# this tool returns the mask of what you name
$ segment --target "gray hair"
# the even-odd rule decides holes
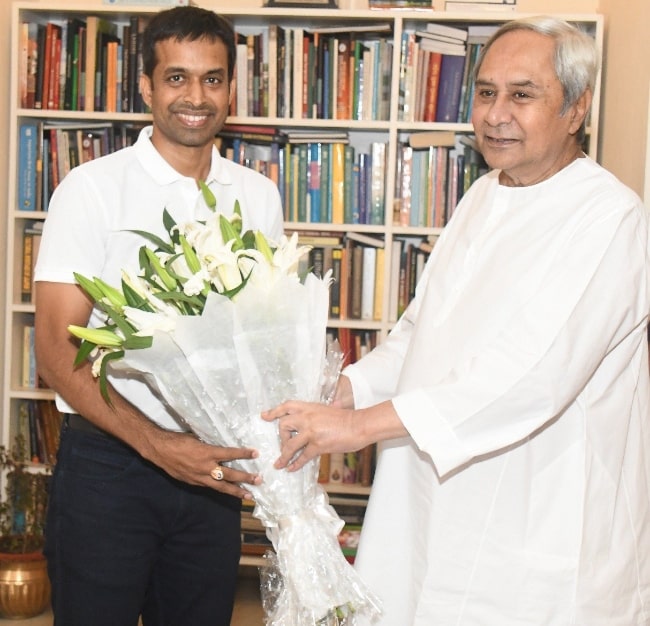
[[[555,71],[563,90],[563,99],[562,116],[574,104],[587,89],[594,93],[599,67],[599,55],[595,40],[577,27],[565,21],[549,16],[537,16],[508,21],[496,31],[485,44],[476,63],[474,70],[474,79],[477,77],[486,54],[493,43],[506,33],[521,30],[526,30],[550,37],[555,41]]]

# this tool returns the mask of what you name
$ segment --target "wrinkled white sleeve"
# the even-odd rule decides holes
[[[424,293],[422,289],[386,342],[346,371],[352,381],[356,407],[372,405],[389,398],[417,446],[432,458],[441,476],[475,458],[500,450],[520,442],[557,417],[575,401],[603,360],[610,352],[617,351],[615,362],[628,364],[646,337],[648,289],[647,262],[647,223],[636,206],[628,211],[610,212],[576,233],[572,241],[554,256],[539,290],[518,308],[509,312],[507,320],[481,349],[456,366],[444,380],[401,393],[399,379],[412,356],[408,343],[413,335],[415,345],[422,342],[416,331],[415,323]],[[426,348],[421,348],[415,367],[427,368]]]
[[[638,213],[627,212],[622,219],[618,213],[593,224],[577,236],[563,256],[556,257],[541,289],[521,309],[512,311],[509,320],[483,349],[460,367],[446,380],[429,388],[416,389],[393,399],[394,406],[418,447],[430,455],[441,476],[475,457],[502,449],[521,441],[558,416],[573,403],[608,353],[619,350],[617,363],[628,364],[646,336],[647,315],[647,228]]]

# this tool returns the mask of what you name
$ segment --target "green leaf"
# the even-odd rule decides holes
[[[123,345],[124,349],[133,350],[150,348],[153,343],[153,336],[144,336],[133,334],[123,341]]]
[[[178,237],[179,235],[176,223],[165,207],[163,214],[163,224],[169,236],[171,241],[174,245],[178,244]],[[173,246],[171,250],[164,250],[170,253],[174,252]]]
[[[269,263],[272,263],[273,259],[273,252],[266,239],[264,235],[259,231],[255,231],[254,236],[257,250],[261,252]]]
[[[187,265],[191,272],[195,274],[199,272],[201,268],[201,264],[195,251],[184,236],[181,235],[179,239]]]
[[[122,280],[122,288],[127,305],[132,308],[136,308],[143,311],[152,312],[154,311],[154,309],[146,298],[141,295],[124,280]]]
[[[107,366],[110,361],[123,358],[124,354],[123,349],[118,351],[112,352],[104,355],[100,367],[99,382],[101,395],[107,404],[112,407],[113,405],[108,392],[107,371]]]
[[[222,236],[224,242],[234,241],[232,248],[235,251],[243,248],[243,242],[238,231],[228,219],[224,215],[220,214],[219,219],[220,228]]]
[[[161,251],[170,254],[174,253],[174,248],[172,244],[164,240],[158,236],[152,233],[146,231],[136,230],[130,230],[127,232],[131,232],[139,235],[146,239],[152,243]],[[140,247],[140,253],[142,253],[142,250],[148,248],[145,246]]]
[[[76,281],[85,292],[96,302],[100,302],[103,298],[103,294],[101,290],[95,283],[94,280],[89,279],[80,274],[76,273],[73,273]]]
[[[107,298],[112,305],[120,308],[126,305],[126,301],[122,292],[116,288],[110,285],[98,277],[95,277],[94,281],[97,286],[102,292],[104,297]]]
[[[251,230],[247,230],[241,237],[243,244],[245,249],[256,249],[256,244],[255,233]]]
[[[122,345],[123,339],[114,332],[103,328],[91,328],[73,325],[69,325],[67,328],[72,335],[78,338],[92,343],[100,347],[119,347]]]
[[[167,289],[171,290],[175,289],[177,285],[176,281],[163,266],[160,260],[152,250],[146,248],[145,253],[147,255],[150,265],[153,270],[160,278]]]
[[[215,197],[213,193],[208,186],[203,180],[197,180],[198,184],[202,193],[203,198],[206,204],[210,210],[215,211],[217,202]]]
[[[236,199],[234,205],[233,211],[233,215],[231,218],[234,227],[239,235],[241,235],[243,226],[243,222],[241,208],[240,204],[238,199]]]
[[[86,340],[82,340],[79,348],[76,355],[73,365],[75,368],[82,364],[88,359],[90,355],[97,346],[95,343]]]

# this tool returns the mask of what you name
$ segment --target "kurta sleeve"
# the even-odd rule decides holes
[[[524,207],[502,219],[482,218],[483,248],[459,245],[462,235],[447,243],[456,249],[429,260],[427,288],[420,287],[419,300],[400,323],[386,346],[362,360],[352,378],[356,400],[358,389],[362,402],[380,401],[384,389],[416,445],[431,457],[441,477],[469,461],[516,446],[570,410],[580,410],[579,396],[600,367],[613,368],[608,382],[616,378],[616,368],[639,355],[649,314],[645,306],[648,291],[647,218],[638,198],[617,196],[610,190],[586,201],[569,188],[566,204],[541,213],[544,203],[530,195]]]

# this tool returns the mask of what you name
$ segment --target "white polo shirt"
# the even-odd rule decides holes
[[[122,268],[138,271],[138,250],[145,242],[134,230],[148,231],[166,237],[161,217],[165,208],[177,223],[205,219],[209,211],[201,200],[201,193],[194,179],[183,176],[173,169],[156,150],[150,140],[152,130],[150,126],[142,130],[136,143],[132,146],[74,168],[57,187],[50,202],[35,272],[35,281],[74,283],[73,271],[88,277],[100,277],[111,285],[120,286]],[[216,210],[227,215],[231,214],[236,200],[240,203],[244,229],[260,230],[273,240],[279,240],[283,231],[283,214],[278,189],[270,179],[250,169],[223,158],[214,147],[210,172],[206,182],[218,200]],[[151,392],[144,382],[136,380],[111,380],[117,390],[160,425],[169,429],[184,429],[177,420]],[[88,326],[104,325],[104,317],[94,310]],[[75,412],[58,396],[57,405],[62,412]]]

